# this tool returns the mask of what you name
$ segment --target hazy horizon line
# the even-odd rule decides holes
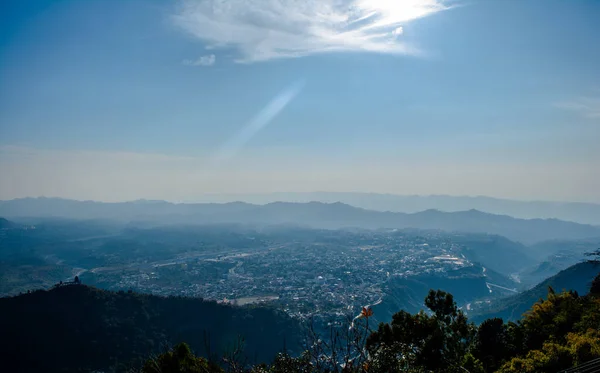
[[[217,203],[222,203],[243,202],[260,205],[275,202],[298,202],[296,201],[274,200],[269,202],[261,203],[248,202],[238,199],[234,199],[216,202],[203,200],[203,197],[264,197],[282,195],[288,194],[293,195],[311,195],[315,194],[346,195],[365,195],[389,197],[412,198],[433,198],[440,197],[444,198],[469,199],[484,199],[508,202],[531,203],[548,203],[571,204],[595,205],[600,207],[600,202],[592,201],[562,200],[540,199],[523,199],[499,197],[487,195],[463,195],[441,194],[403,194],[372,192],[346,192],[324,191],[300,192],[286,191],[284,192],[240,193],[205,193],[195,198],[183,200],[160,199],[146,198],[115,200],[83,199],[55,196],[47,196],[43,195],[33,196],[19,197],[7,199],[0,199],[2,202],[27,199],[50,199],[67,200],[81,202],[116,203],[122,203],[144,201],[166,202],[174,204]],[[350,204],[342,201],[328,202],[313,200],[300,203],[316,202],[329,203],[334,203],[338,202]]]

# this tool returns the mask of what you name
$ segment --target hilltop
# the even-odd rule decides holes
[[[221,355],[233,346],[239,335],[245,337],[245,351],[250,361],[270,361],[285,345],[291,351],[297,351],[299,330],[298,324],[280,312],[265,308],[232,307],[196,298],[174,297],[162,297],[135,293],[106,291],[82,285],[61,286],[48,291],[41,290],[9,298],[0,298],[0,329],[3,335],[0,342],[4,366],[22,367],[14,371],[42,371],[46,372],[94,370],[116,368],[121,371],[130,366],[138,364],[152,354],[161,353],[167,346],[186,340],[195,352],[207,356],[211,354]]]
[[[538,218],[552,218],[589,224],[600,225],[600,203],[575,202],[539,201],[526,201],[480,196],[423,195],[404,195],[373,193],[345,192],[322,192],[290,193],[282,192],[280,193],[250,194],[209,194],[201,198],[201,202],[214,202],[241,201],[258,204],[264,204],[276,201],[297,202],[304,202],[317,201],[325,203],[342,202],[353,206],[371,210],[413,213],[431,209],[436,209],[447,212],[454,212],[474,209],[493,214],[509,215],[514,217],[527,219]]]

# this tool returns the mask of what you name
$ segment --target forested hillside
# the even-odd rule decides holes
[[[66,372],[115,369],[119,371],[135,366],[152,354],[160,352],[166,347],[181,341],[187,341],[197,353],[204,355],[214,354],[221,355],[234,348],[239,336],[244,336],[245,352],[250,362],[270,361],[285,345],[289,351],[298,351],[299,325],[281,312],[265,308],[243,308],[224,305],[195,298],[163,297],[134,293],[105,291],[81,285],[61,286],[48,291],[38,291],[10,298],[0,298],[0,349],[4,367],[14,367],[10,372]]]
[[[600,264],[592,262],[583,262],[572,266],[545,280],[531,289],[510,297],[491,301],[489,305],[483,307],[472,314],[471,316],[474,321],[480,322],[490,317],[500,317],[506,320],[514,321],[520,319],[524,313],[528,310],[539,300],[546,297],[548,292],[549,287],[553,288],[557,293],[565,290],[571,290],[581,294],[585,294],[589,288],[592,281],[600,270]]]
[[[345,372],[452,372],[489,373],[556,372],[600,358],[600,274],[590,281],[589,295],[581,295],[572,290],[559,293],[549,287],[547,298],[536,303],[516,322],[505,323],[501,318],[489,318],[476,327],[457,306],[451,293],[431,290],[423,302],[428,309],[414,314],[404,311],[397,312],[389,324],[374,325],[374,316],[368,312],[348,325],[343,323],[334,325],[329,333],[319,335],[309,328],[304,335],[298,324],[277,311],[263,308],[238,308],[191,298],[171,297],[167,298],[133,293],[105,291],[81,285],[64,285],[48,291],[38,291],[0,300],[0,327],[3,332],[0,347],[2,362],[14,372],[76,372],[96,370],[110,371],[177,372],[247,372],[302,373],[334,371]],[[593,263],[573,267],[558,278],[594,269]],[[245,336],[245,343],[240,343],[239,335]],[[548,284],[557,284],[556,279],[549,279]]]
[[[589,294],[580,297],[574,290],[557,294],[550,288],[547,300],[538,302],[517,322],[506,323],[500,318],[489,319],[477,326],[469,322],[465,314],[458,309],[451,293],[431,290],[425,300],[428,311],[415,314],[402,311],[395,314],[390,324],[380,324],[376,331],[370,331],[368,316],[349,328],[357,334],[345,333],[345,329],[333,331],[329,337],[311,344],[305,353],[297,357],[284,353],[278,354],[272,365],[248,366],[228,357],[221,360],[222,368],[217,362],[195,357],[185,343],[157,357],[149,359],[141,369],[143,373],[173,373],[177,372],[198,373],[220,373],[225,371],[239,373],[312,373],[329,372],[354,373],[386,373],[395,372],[418,373],[433,372],[456,373],[460,372],[479,373],[554,373],[573,368],[578,372],[597,372],[600,367],[600,276],[598,274],[591,285]],[[367,337],[365,342],[360,335],[364,332]]]

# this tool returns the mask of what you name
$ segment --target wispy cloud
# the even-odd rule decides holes
[[[403,33],[403,25],[413,20],[431,15],[449,8],[443,0],[227,0],[182,0],[173,19],[176,25],[205,42],[211,47],[234,47],[240,52],[239,62],[251,62],[282,58],[299,57],[317,53],[343,51],[358,51],[397,54],[418,54],[419,50],[403,41],[399,38]]]
[[[208,55],[202,56],[195,60],[187,59],[183,60],[183,64],[187,66],[213,66],[216,62],[216,56],[213,54]]]
[[[562,109],[569,110],[579,114],[580,115],[587,118],[600,119],[600,97],[580,97],[572,100],[556,103],[556,106]]]

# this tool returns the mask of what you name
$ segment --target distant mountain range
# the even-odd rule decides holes
[[[530,309],[532,305],[540,299],[546,299],[548,294],[548,288],[551,287],[558,293],[564,290],[572,290],[576,291],[581,295],[587,294],[592,281],[596,275],[600,274],[600,265],[588,262],[581,262],[570,267],[543,281],[531,289],[510,297],[491,301],[491,304],[469,315],[469,318],[476,322],[479,322],[491,317],[500,317],[506,320],[516,320],[520,319],[523,313]]]
[[[422,196],[416,195],[403,195],[368,193],[313,192],[309,193],[280,193],[258,194],[214,194],[205,196],[197,202],[210,203],[221,203],[233,201],[242,201],[257,204],[264,204],[279,201],[304,203],[314,201],[328,203],[341,202],[357,207],[373,210],[412,213],[430,209],[435,209],[447,212],[452,212],[476,209],[485,212],[528,219],[537,218],[552,218],[588,224],[600,225],[600,204],[592,203],[540,201],[522,201],[481,196],[459,196],[437,195]]]
[[[241,202],[218,204],[175,204],[163,201],[141,201],[117,203],[107,203],[88,201],[79,201],[51,198],[26,198],[0,202],[0,216],[15,219],[29,217],[55,217],[77,219],[112,219],[122,221],[154,222],[162,224],[195,224],[236,223],[261,225],[284,224],[302,225],[317,228],[335,229],[351,227],[373,229],[383,228],[398,229],[411,228],[415,229],[497,234],[527,244],[553,239],[576,239],[600,237],[600,227],[551,219],[519,219],[508,216],[485,213],[477,210],[454,212],[444,212],[436,210],[428,210],[416,213],[406,213],[384,212],[362,209],[338,202],[329,204],[318,202],[300,203],[276,202],[263,205],[257,205]]]
[[[532,266],[519,271],[519,280],[524,285],[534,285],[545,279],[550,277],[567,268],[580,262],[585,258],[585,253],[593,252],[600,247],[600,237],[593,239],[571,240],[553,240],[541,242],[527,247],[526,254],[535,261]],[[488,260],[493,258],[485,257]]]

